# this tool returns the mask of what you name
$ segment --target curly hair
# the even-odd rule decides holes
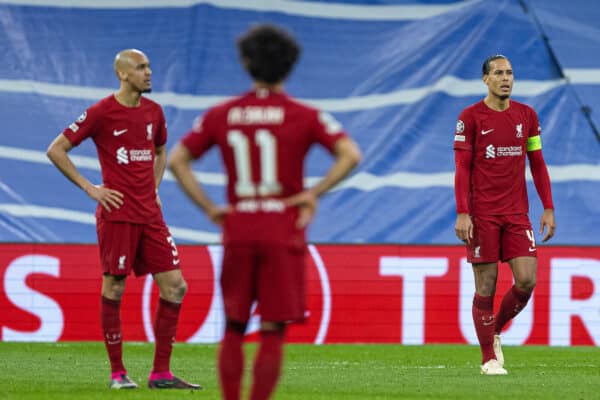
[[[289,74],[299,57],[301,50],[300,46],[292,36],[282,29],[270,24],[262,24],[252,28],[246,33],[238,39],[237,44],[239,54],[246,69],[251,76],[255,80],[272,84],[283,81]]]

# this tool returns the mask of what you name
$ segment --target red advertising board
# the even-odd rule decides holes
[[[307,257],[308,264],[307,323],[290,328],[289,339],[294,342],[321,343],[391,343],[414,344],[439,343],[477,343],[471,317],[471,305],[474,287],[470,263],[466,263],[464,248],[459,246],[327,245],[310,245]],[[2,244],[0,248],[0,341],[58,341],[101,340],[99,313],[101,280],[97,246],[91,245]],[[502,341],[507,344],[600,345],[600,247],[544,247],[539,249],[537,285],[530,303],[514,321],[505,328]],[[182,311],[176,340],[190,342],[218,342],[223,334],[222,296],[217,283],[220,270],[221,246],[179,246],[184,274],[189,286]],[[126,341],[153,341],[152,324],[158,292],[150,277],[129,277],[122,305],[123,335]],[[500,270],[495,306],[499,305],[502,295],[513,285],[509,267],[503,263]],[[254,315],[249,325],[249,336],[256,331],[260,315]]]

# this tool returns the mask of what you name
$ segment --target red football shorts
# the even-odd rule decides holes
[[[467,258],[469,263],[494,263],[500,260],[504,262],[514,258],[523,256],[536,257],[537,253],[534,234],[527,214],[518,214],[516,215],[500,215],[472,216],[473,228],[473,239],[467,246]]]
[[[109,221],[102,219],[97,220],[97,231],[102,269],[104,274],[115,275],[129,275],[132,270],[138,276],[169,271],[180,268],[180,261],[176,246],[164,221],[160,221],[146,224],[140,224],[117,221]]]
[[[224,250],[221,280],[226,319],[242,322],[249,321],[251,306],[255,300],[258,304],[258,308],[262,321],[277,322],[285,322],[300,321],[304,320],[305,304],[305,247],[299,248],[273,244],[226,244]]]

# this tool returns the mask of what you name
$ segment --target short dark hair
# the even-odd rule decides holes
[[[267,24],[262,24],[254,27],[238,39],[237,43],[239,54],[246,69],[253,79],[271,84],[283,81],[288,75],[298,59],[301,50],[300,46],[292,36],[284,30],[273,25]]]
[[[505,56],[501,54],[497,54],[487,57],[482,66],[482,71],[483,75],[485,75],[489,74],[490,70],[490,63],[493,61],[500,59],[504,59],[508,60],[509,59]]]

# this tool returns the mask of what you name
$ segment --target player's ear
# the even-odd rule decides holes
[[[118,68],[115,68],[115,73],[117,77],[120,81],[125,81],[127,78],[127,72],[122,69]]]

